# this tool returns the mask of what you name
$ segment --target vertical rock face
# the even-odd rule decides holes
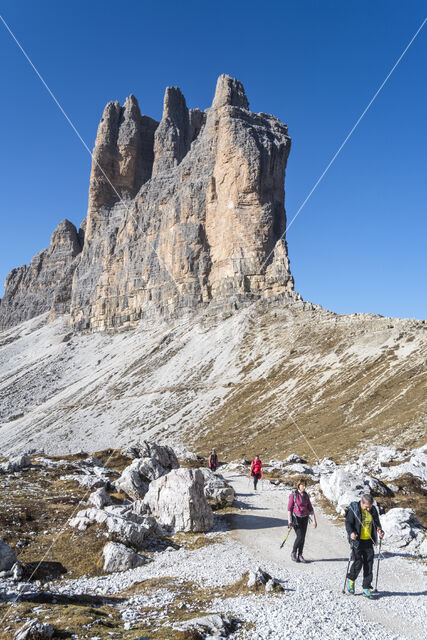
[[[46,290],[46,296],[58,310],[69,311],[75,329],[104,329],[135,325],[141,318],[155,314],[176,315],[188,310],[207,305],[230,309],[257,298],[283,294],[288,300],[300,298],[293,290],[285,240],[284,179],[290,144],[286,126],[272,115],[252,113],[242,84],[228,75],[219,77],[212,106],[204,112],[189,108],[179,88],[169,87],[165,92],[163,115],[160,123],[141,115],[136,99],[131,95],[122,107],[116,101],[107,104],[99,126],[93,155],[88,212],[84,230],[77,239],[82,251],[72,270],[56,279],[55,294]],[[5,296],[7,311],[2,301],[3,325],[21,321],[22,313],[11,317],[18,289],[25,298],[27,271],[20,269],[9,274]],[[37,311],[37,305],[31,304],[31,315]],[[72,278],[70,303],[70,274]]]
[[[156,131],[154,145],[154,157],[153,176],[157,175],[158,173],[172,169],[180,163],[189,150],[191,142],[191,130],[189,112],[185,99],[178,87],[168,87],[165,92],[164,103],[163,116],[159,126]]]
[[[54,311],[61,313],[69,311],[70,305],[73,274],[78,262],[81,249],[81,239],[74,225],[67,220],[63,220],[52,233],[49,247],[41,251],[33,258],[28,267],[24,265],[12,270],[7,276],[5,286],[5,293],[0,305],[0,327],[9,327],[48,311]]]

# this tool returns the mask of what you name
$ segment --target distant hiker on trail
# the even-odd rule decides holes
[[[310,514],[313,516],[313,526],[317,528],[317,520],[308,494],[306,491],[306,481],[302,479],[297,483],[297,488],[293,490],[289,498],[288,507],[288,526],[294,528],[296,536],[291,555],[291,559],[296,562],[307,562],[303,556],[303,551],[308,523]]]
[[[254,486],[254,491],[255,489],[256,491],[257,487],[258,480],[262,478],[262,463],[258,455],[257,454],[251,464],[251,477],[253,478]]]
[[[212,449],[211,453],[210,453],[208,461],[209,469],[214,472],[215,472],[218,464],[218,457],[215,449]]]
[[[377,508],[373,504],[373,497],[369,494],[364,494],[359,501],[352,502],[348,508],[346,516],[346,529],[349,541],[352,548],[352,556],[353,562],[347,575],[347,591],[351,594],[355,594],[355,582],[363,566],[363,593],[367,598],[372,596],[372,587],[374,554],[373,543],[377,544],[378,540],[384,538],[384,533],[381,527]]]

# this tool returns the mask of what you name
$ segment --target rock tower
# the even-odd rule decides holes
[[[87,216],[79,231],[68,221],[63,221],[53,233],[49,247],[35,256],[29,265],[15,269],[7,276],[5,294],[0,306],[0,327],[8,327],[44,312],[69,313],[73,327],[78,330],[114,329],[137,324],[141,319],[158,315],[176,316],[201,307],[233,309],[255,299],[277,296],[290,301],[300,298],[293,288],[285,240],[284,177],[291,143],[286,126],[272,115],[252,113],[242,84],[228,75],[221,75],[218,80],[212,106],[205,111],[188,109],[184,96],[177,87],[167,87],[165,94],[162,120],[158,122],[141,113],[137,100],[132,94],[121,107],[118,102],[107,103],[99,125],[93,155]]]

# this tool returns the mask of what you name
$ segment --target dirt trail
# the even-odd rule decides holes
[[[426,600],[426,582],[422,567],[418,561],[409,561],[403,552],[399,554],[382,554],[378,587],[380,592],[374,602],[362,597],[361,575],[356,584],[356,597],[341,594],[348,559],[349,549],[343,529],[336,526],[315,506],[318,528],[309,525],[304,553],[310,564],[297,564],[291,561],[290,556],[295,535],[292,531],[283,549],[280,545],[287,530],[287,502],[290,492],[278,489],[266,481],[261,482],[258,491],[254,492],[248,478],[240,475],[226,474],[227,481],[235,488],[237,495],[237,505],[242,510],[230,517],[230,524],[235,538],[252,552],[258,563],[272,561],[287,569],[297,582],[297,589],[305,591],[308,599],[315,589],[330,590],[331,598],[337,599],[337,603],[344,598],[357,608],[367,622],[371,621],[381,624],[384,629],[405,638],[417,640],[425,638]]]

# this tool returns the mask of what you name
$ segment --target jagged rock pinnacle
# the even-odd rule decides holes
[[[245,109],[249,109],[249,103],[242,83],[226,74],[224,74],[218,77],[214,99],[212,104],[212,108],[216,109],[226,105],[240,107]]]

